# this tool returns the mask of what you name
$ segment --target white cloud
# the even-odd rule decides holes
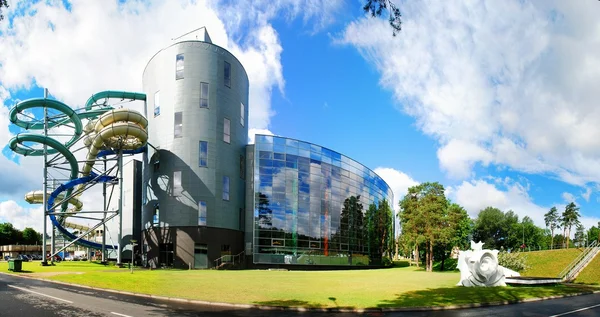
[[[576,197],[572,194],[568,192],[563,192],[561,196],[566,203],[574,202],[576,201]]]
[[[589,202],[592,191],[591,187],[586,187],[586,191],[583,193],[581,193],[581,197],[587,202]]]
[[[248,132],[248,143],[250,144],[254,144],[255,142],[255,138],[256,134],[269,135],[274,135],[271,131],[267,129],[263,129],[251,128]]]
[[[23,208],[13,201],[4,201],[0,203],[0,221],[3,219],[13,224],[15,228],[22,230],[26,227],[30,227],[39,232],[43,232],[43,222],[42,207],[40,206],[32,208]],[[47,225],[50,226],[50,222],[48,219]]]
[[[237,56],[247,70],[250,83],[249,99],[249,128],[266,133],[273,115],[271,96],[274,89],[284,93],[285,82],[281,60],[282,47],[277,33],[271,24],[274,18],[303,19],[306,25],[322,27],[331,22],[336,10],[341,9],[343,1],[312,1],[288,0],[232,3],[231,7],[219,1],[109,1],[103,2],[79,0],[71,0],[71,12],[64,7],[61,0],[34,3],[24,2],[12,3],[6,14],[14,17],[13,22],[0,24],[0,123],[0,143],[5,144],[13,135],[8,129],[8,110],[2,103],[12,92],[37,86],[48,87],[53,96],[73,107],[80,107],[93,93],[104,90],[142,91],[141,74],[148,60],[159,50],[170,44],[170,39],[202,26],[206,26],[214,43],[227,49]],[[12,209],[28,190],[41,189],[41,158],[20,158],[20,166],[0,154],[0,175],[3,180],[0,190],[1,197],[11,197],[4,204]],[[25,219],[14,213],[4,215],[12,222],[19,223]],[[98,205],[98,199],[90,199],[84,195],[83,200]],[[86,153],[77,153],[77,159],[83,158]],[[322,3],[328,10],[318,11]],[[101,18],[90,18],[90,12]],[[98,207],[88,204],[89,208]]]
[[[394,210],[398,210],[398,202],[403,199],[407,192],[409,187],[415,186],[420,183],[405,173],[392,168],[382,167],[378,167],[373,170],[389,185],[393,192],[394,196],[394,200],[392,203],[392,207]]]
[[[452,200],[465,208],[471,217],[476,218],[480,211],[489,206],[498,208],[504,211],[513,210],[521,219],[525,216],[529,216],[533,220],[535,224],[541,227],[545,227],[543,216],[550,208],[540,206],[534,203],[528,193],[527,187],[519,183],[508,180],[503,183],[507,190],[500,190],[494,183],[490,183],[484,180],[473,180],[471,181],[464,181],[459,185],[452,188],[452,192],[450,196]]]
[[[494,164],[529,173],[550,173],[571,184],[582,185],[600,180],[600,110],[597,106],[600,93],[593,85],[600,80],[600,56],[594,53],[600,49],[600,21],[594,15],[598,8],[595,2],[540,1],[535,3],[514,0],[501,2],[489,1],[447,2],[409,1],[402,3],[403,31],[393,39],[387,20],[365,17],[348,25],[338,42],[355,46],[366,59],[375,65],[381,74],[380,84],[393,92],[403,111],[416,119],[419,128],[439,142],[438,156],[441,168],[452,177],[466,179],[471,178],[474,164]]]

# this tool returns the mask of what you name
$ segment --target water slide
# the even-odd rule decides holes
[[[146,95],[141,93],[116,91],[105,91],[92,95],[88,100],[84,108],[75,110],[60,101],[42,98],[29,99],[19,103],[10,110],[10,122],[26,130],[40,130],[68,126],[74,130],[73,134],[70,139],[63,143],[50,136],[43,135],[38,133],[21,133],[12,138],[9,142],[10,149],[16,153],[26,156],[44,156],[44,149],[29,147],[30,142],[49,146],[45,152],[49,155],[59,154],[64,157],[70,167],[69,181],[61,185],[52,192],[47,192],[48,209],[52,223],[67,239],[74,240],[78,238],[64,227],[72,226],[64,220],[67,216],[59,217],[53,212],[55,201],[61,201],[60,212],[77,212],[82,210],[83,206],[80,197],[85,186],[95,183],[113,182],[116,178],[109,176],[99,176],[92,171],[94,164],[99,158],[120,153],[125,154],[133,154],[141,153],[146,150],[147,134],[147,119],[137,111],[126,109],[115,109],[106,103],[108,99],[135,100],[146,100]],[[33,108],[47,108],[56,110],[62,114],[54,117],[46,122],[20,119],[18,115]],[[88,154],[80,171],[77,160],[69,149],[83,137],[84,144],[88,149]],[[25,194],[25,200],[30,203],[43,203],[43,191],[33,191]],[[76,242],[86,247],[101,249],[103,245],[90,241],[81,239]],[[109,249],[115,249],[119,246],[105,245]],[[87,125],[83,125],[82,120],[88,120]],[[98,103],[104,100],[103,104]],[[76,194],[72,195],[74,190]],[[68,209],[70,204],[72,208]]]

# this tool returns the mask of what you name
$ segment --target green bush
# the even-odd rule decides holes
[[[394,267],[408,267],[410,266],[410,262],[407,260],[397,260],[399,261],[394,261],[393,264]]]
[[[520,253],[514,252],[509,253],[504,251],[498,253],[498,259],[499,265],[510,269],[519,272],[523,271],[529,268],[526,258]]]
[[[391,267],[393,264],[392,260],[388,257],[383,257],[381,263],[383,266],[387,267]]]

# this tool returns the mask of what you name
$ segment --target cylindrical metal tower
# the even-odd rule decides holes
[[[143,88],[148,97],[145,113],[148,119],[148,141],[152,146],[146,155],[144,167],[144,207],[142,219],[144,227],[142,247],[149,265],[204,268],[214,266],[214,260],[226,254],[237,254],[243,250],[243,234],[245,174],[245,147],[248,137],[248,105],[249,81],[244,67],[230,52],[212,43],[205,29],[201,28],[178,39],[170,46],[161,50],[151,58],[143,73]]]

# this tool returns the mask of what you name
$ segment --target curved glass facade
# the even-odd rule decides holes
[[[366,230],[369,220],[366,214],[370,205],[379,203],[385,199],[388,203],[393,201],[392,191],[385,181],[372,171],[361,164],[339,153],[320,146],[292,139],[274,136],[257,135],[254,148],[254,219],[253,242],[253,262],[271,264],[368,265],[370,250]]]

